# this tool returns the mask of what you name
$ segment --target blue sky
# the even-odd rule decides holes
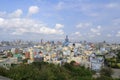
[[[1,0],[0,5],[0,36],[1,36],[0,40],[13,40],[17,39],[28,40],[38,40],[42,39],[47,40],[64,40],[66,34],[67,35],[68,35],[71,41],[78,41],[82,40],[93,41],[103,41],[105,40],[111,42],[120,42],[120,0]]]

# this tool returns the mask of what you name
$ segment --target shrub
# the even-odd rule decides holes
[[[112,69],[107,67],[108,68],[105,68],[101,69],[100,74],[108,77],[112,77],[111,76],[113,73]]]

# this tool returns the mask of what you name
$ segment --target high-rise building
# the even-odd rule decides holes
[[[63,45],[64,46],[68,46],[69,45],[69,41],[68,36],[67,34],[64,42]]]
[[[66,35],[65,42],[69,42],[68,35]]]

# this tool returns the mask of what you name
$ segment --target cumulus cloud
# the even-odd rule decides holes
[[[61,29],[51,28],[46,25],[45,24],[32,19],[21,18],[17,18],[7,19],[0,18],[0,28],[2,28],[7,30],[11,30],[13,31],[9,34],[18,35],[22,35],[22,34],[30,32],[31,33],[46,34],[64,34],[64,31]]]
[[[29,15],[38,13],[39,11],[39,7],[37,6],[30,6],[29,9]]]
[[[71,41],[79,41],[79,40],[84,38],[82,34],[78,31],[74,32],[69,35]]]
[[[60,24],[56,24],[55,27],[56,29],[60,29],[64,27],[64,25]]]
[[[98,24],[97,29],[99,29],[100,31],[101,28],[100,24],[99,26]]]
[[[2,25],[4,21],[4,19],[2,18],[0,18],[0,25]]]
[[[98,32],[100,30],[92,28],[89,30],[94,33]]]
[[[90,31],[94,33],[99,33],[101,28],[101,26],[97,26],[97,28],[91,28]]]
[[[18,9],[10,13],[4,12],[6,11],[0,12],[0,17],[5,18],[18,18],[22,16],[23,12],[21,9]]]
[[[9,13],[9,17],[13,17],[11,18],[16,17],[22,17],[20,16],[24,13],[23,12],[21,9],[17,9],[17,10],[10,14]]]
[[[86,27],[84,28],[92,26],[92,23],[80,23],[76,25],[76,28],[83,28]]]
[[[92,28],[90,29],[91,33],[87,34],[90,36],[88,37],[94,37],[102,35],[101,34],[100,30],[101,32],[101,26],[99,26],[101,25],[97,26],[97,28]]]
[[[76,35],[79,35],[81,33],[79,32],[75,32]]]
[[[61,29],[65,26],[62,24],[57,23],[54,27],[54,28],[49,27],[49,26],[44,23],[40,22],[40,21],[29,18],[21,18],[21,16],[23,13],[24,12],[20,9],[17,9],[17,10],[11,13],[1,12],[0,13],[0,29],[4,30],[2,31],[4,32],[13,35],[23,35],[28,33],[37,34],[52,35],[59,35],[64,34],[64,31]],[[29,8],[29,15],[33,14],[38,13],[39,9],[37,6],[32,6],[30,7]]]
[[[74,36],[74,37],[76,36],[79,37],[77,36],[81,37],[83,35],[79,32],[77,31],[73,33],[72,32],[72,36]]]

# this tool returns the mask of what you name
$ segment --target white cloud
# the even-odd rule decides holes
[[[116,37],[120,37],[120,31],[118,31],[116,35]]]
[[[91,30],[90,28],[91,32],[95,33],[99,31],[98,29],[91,28]]]
[[[73,33],[72,36],[77,36],[81,37],[83,35],[79,32],[77,31]]]
[[[64,31],[61,29],[65,26],[62,24],[56,24],[54,28],[51,28],[45,24],[40,22],[41,21],[33,20],[35,19],[25,18],[21,18],[21,16],[23,13],[24,12],[20,9],[18,9],[12,13],[8,14],[9,13],[4,12],[4,16],[5,16],[7,17],[3,17],[3,12],[1,12],[0,23],[0,29],[2,29],[2,30],[7,32],[8,34],[17,35],[22,35],[27,33],[31,33],[44,34],[48,34],[46,35],[51,34],[49,35],[53,34],[58,35],[64,34]],[[34,14],[38,12],[39,10],[40,9],[36,6],[31,6],[29,9],[29,15],[32,14]]]
[[[41,31],[37,33],[51,34],[63,34],[64,33],[63,30],[52,29],[47,27],[41,27],[39,31]]]
[[[97,29],[101,29],[101,26],[99,25],[98,24]]]
[[[92,26],[92,23],[80,23],[76,25],[76,28],[81,28],[88,27]]]
[[[100,30],[101,32],[101,26],[99,25],[98,24],[97,28],[91,28],[90,30],[92,33],[87,34],[91,37],[94,37],[102,35],[101,34]]]
[[[23,12],[21,9],[17,9],[17,10],[10,14],[9,13],[9,17],[13,17],[11,18],[18,17],[22,17],[20,16],[24,13]]]
[[[0,18],[0,25],[2,25],[4,21],[4,19],[2,18]]]
[[[35,14],[39,12],[39,7],[37,6],[30,6],[29,9],[29,14]]]
[[[60,24],[56,24],[55,27],[56,29],[60,29],[64,27],[64,25]]]
[[[0,18],[0,28],[2,28],[6,30],[7,31],[13,30],[12,31],[10,34],[16,35],[20,35],[30,32],[31,33],[46,34],[64,34],[64,31],[63,30],[59,28],[59,29],[47,27],[45,24],[32,19],[20,18],[11,18],[13,19],[9,18],[11,19],[6,19]]]
[[[98,28],[91,28],[90,31],[94,33],[99,33],[101,28],[100,24],[99,26],[96,27]]]
[[[76,35],[79,35],[81,33],[79,32],[75,32]]]

